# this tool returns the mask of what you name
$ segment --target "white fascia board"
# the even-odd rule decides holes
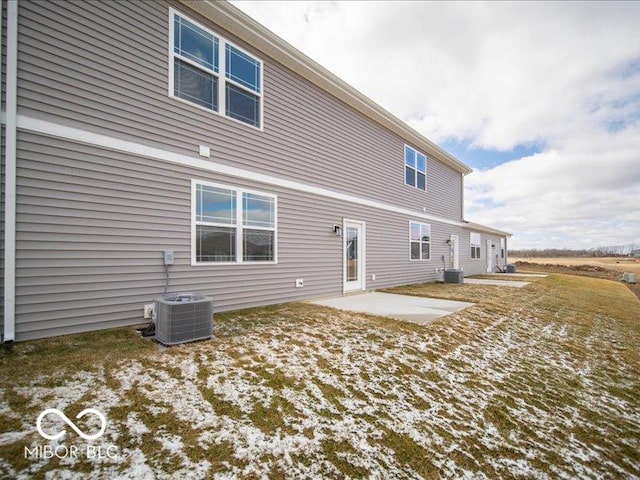
[[[18,114],[17,121],[17,127],[22,130],[63,139],[75,142],[124,153],[182,165],[202,170],[272,185],[365,206],[410,216],[415,219],[422,219],[462,227],[466,227],[466,223],[434,215],[431,215],[416,211],[307,184],[218,163],[210,159],[203,159],[161,149],[105,135]]]

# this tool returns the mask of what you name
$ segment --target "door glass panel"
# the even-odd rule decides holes
[[[347,259],[347,281],[358,281],[358,229],[353,227],[346,227],[346,238],[347,246],[346,251]]]
[[[456,244],[457,240],[456,239],[452,237],[450,240],[450,268],[455,268],[456,260]]]

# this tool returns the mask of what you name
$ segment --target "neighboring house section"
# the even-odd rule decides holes
[[[469,261],[468,266],[464,268],[466,275],[492,272],[504,270],[504,268],[507,263],[507,240],[510,236],[504,232],[472,222],[466,222],[469,229]]]
[[[200,291],[214,298],[215,311],[227,310],[441,279],[441,268],[457,267],[472,275],[506,263],[506,233],[463,221],[463,178],[470,169],[227,3],[143,1],[46,2],[22,0],[4,2],[3,41],[7,62],[2,64],[4,116],[2,166],[7,179],[3,205],[4,294],[3,340],[20,340],[141,323],[143,307],[163,292],[166,283],[163,251],[175,251],[175,262],[167,267],[170,291]],[[479,254],[471,254],[471,231],[480,235]]]

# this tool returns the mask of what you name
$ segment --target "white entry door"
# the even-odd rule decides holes
[[[343,274],[344,282],[344,292],[349,292],[361,290],[365,290],[365,224],[362,222],[344,220],[343,227],[343,256],[344,270]]]
[[[487,270],[485,270],[489,273],[492,273],[493,269],[492,260],[492,244],[491,240],[487,240],[486,243],[486,266]]]
[[[450,235],[450,268],[455,269],[459,269],[459,243],[457,235]]]

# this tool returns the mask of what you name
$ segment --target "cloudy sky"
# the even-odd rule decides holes
[[[240,2],[233,3],[278,35],[476,170],[466,178],[466,219],[514,232],[511,248],[569,247],[582,248],[640,242],[640,2],[487,3],[435,2]]]

